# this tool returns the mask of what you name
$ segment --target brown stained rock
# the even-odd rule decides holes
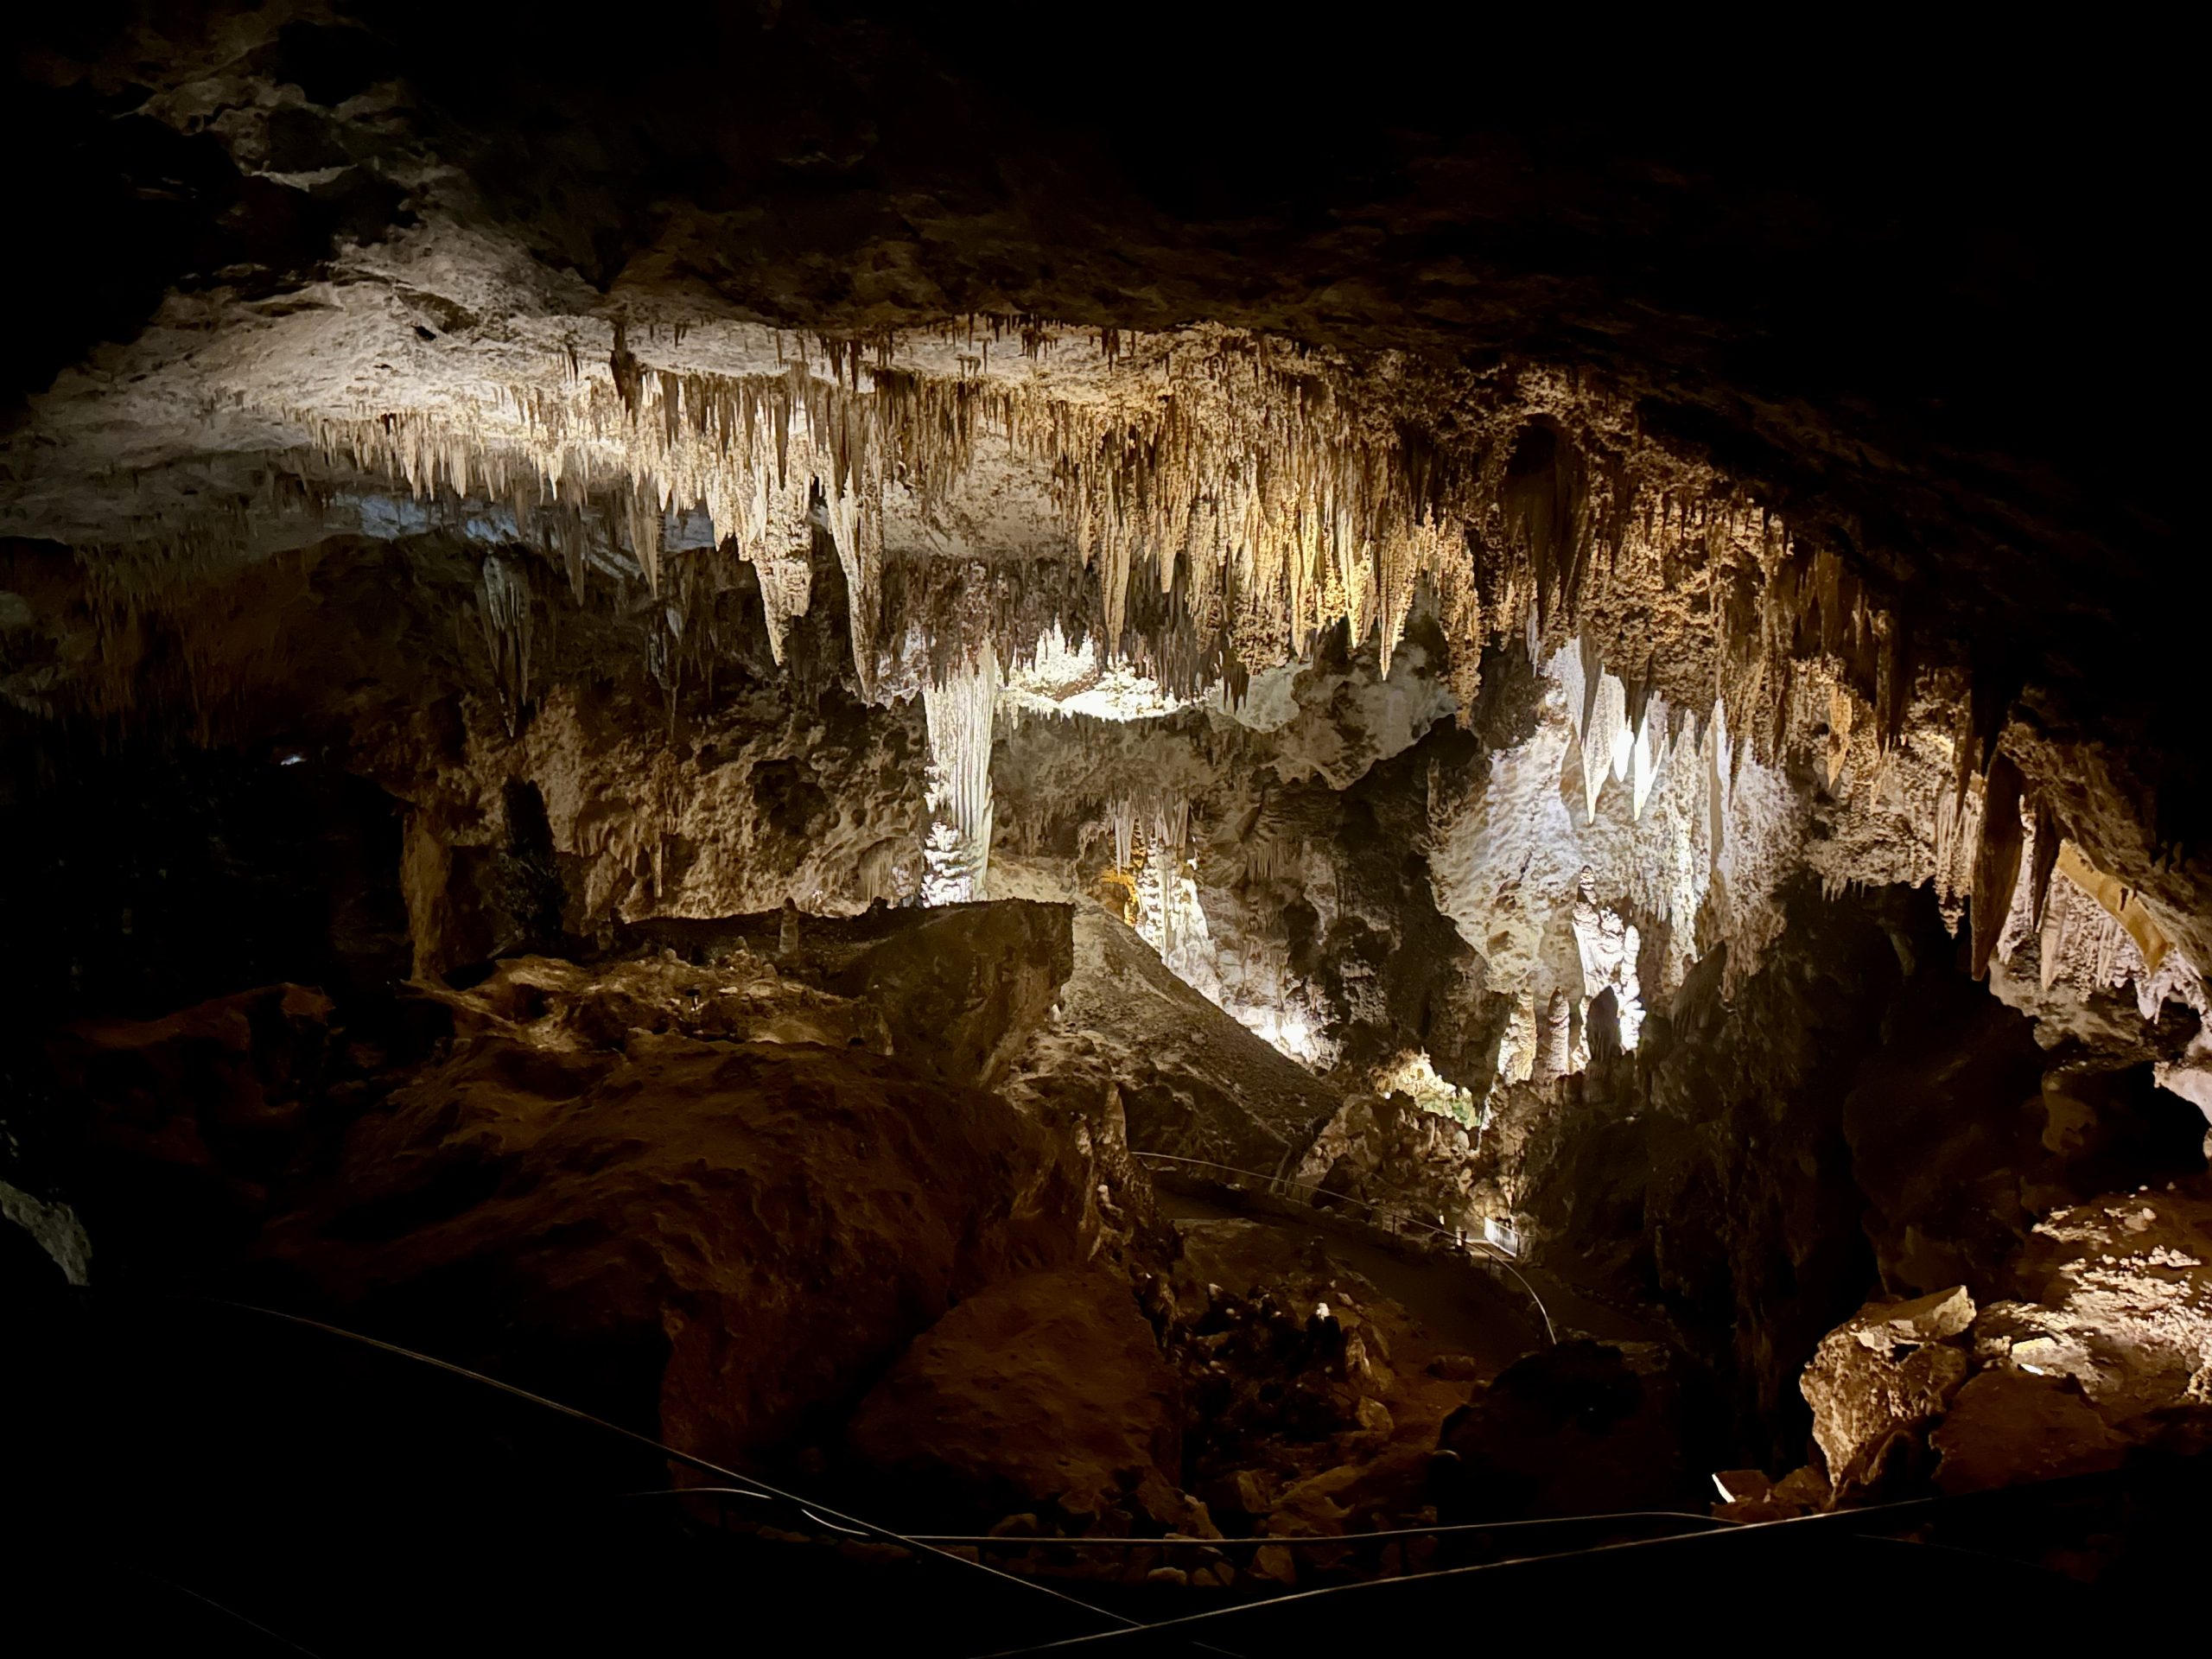
[[[1228,1515],[1253,1518],[1265,1515],[1273,1504],[1272,1484],[1269,1477],[1257,1470],[1242,1469],[1217,1478],[1204,1488],[1210,1510]]]
[[[341,1307],[372,1304],[372,1315],[435,1348],[518,1345],[576,1357],[612,1351],[630,1375],[666,1356],[657,1385],[649,1368],[630,1385],[658,1393],[662,1437],[709,1459],[734,1459],[789,1433],[804,1411],[845,1397],[954,1302],[1011,1272],[1077,1259],[1083,1175],[1058,1168],[1046,1135],[995,1097],[918,1081],[877,1055],[803,1045],[734,1045],[638,1032],[620,1054],[544,1047],[496,1033],[464,1037],[347,1135],[336,1173],[267,1231],[259,1250]]]
[[[1976,1311],[1973,1300],[1963,1285],[1935,1294],[1892,1304],[1872,1304],[1847,1327],[1859,1344],[1872,1352],[1884,1352],[1900,1347],[1948,1340],[1966,1332],[1973,1324]]]
[[[1251,1522],[1257,1531],[1323,1536],[1395,1526],[1421,1509],[1442,1423],[1466,1402],[1466,1382],[1434,1375],[1430,1361],[1455,1354],[1470,1376],[1491,1374],[1504,1360],[1473,1361],[1464,1351],[1465,1330],[1440,1335],[1435,1322],[1448,1313],[1491,1326],[1506,1356],[1521,1351],[1518,1306],[1473,1269],[1415,1266],[1338,1234],[1317,1235],[1241,1217],[1179,1221],[1183,1258],[1177,1263],[1169,1349],[1186,1382],[1192,1414],[1185,1437],[1186,1470],[1216,1513]],[[1386,1282],[1421,1301],[1418,1308],[1389,1294]]]
[[[1365,1471],[1355,1465],[1340,1465],[1298,1482],[1284,1489],[1268,1514],[1264,1529],[1272,1535],[1288,1536],[1326,1536],[1344,1534],[1351,1510],[1339,1497],[1353,1494]]]
[[[1073,969],[1070,908],[1066,906],[1007,901],[948,907],[923,912],[860,957],[837,978],[834,988],[881,1008],[899,1055],[925,1075],[980,1087],[996,1087],[1016,1055],[1046,1021]]]
[[[1975,1342],[1984,1359],[2073,1382],[2105,1421],[2119,1427],[2151,1412],[2212,1402],[2212,1180],[2201,1177],[2165,1188],[2107,1194],[2094,1201],[2054,1212],[2036,1225],[2019,1263],[2019,1277],[2033,1298],[1993,1304],[1975,1325]]]
[[[2130,1440],[2105,1421],[2071,1380],[1999,1368],[1979,1374],[1961,1388],[1930,1440],[1940,1459],[1935,1478],[1944,1493],[1955,1495],[2029,1482],[2105,1471],[2119,1467]]]
[[[1800,1388],[1814,1414],[1814,1435],[1827,1462],[1828,1476],[1839,1497],[1872,1484],[1942,1412],[1970,1370],[1968,1356],[1945,1340],[1964,1332],[1974,1318],[1974,1305],[1963,1287],[1910,1301],[1870,1305],[1823,1340],[1801,1380]]]
[[[911,1486],[934,1514],[1000,1514],[1012,1506],[1057,1505],[1064,1516],[1096,1516],[1109,1510],[1141,1510],[1158,1524],[1180,1528],[1188,1517],[1176,1484],[1180,1462],[1182,1390],[1123,1282],[1091,1270],[1072,1269],[1028,1274],[998,1284],[963,1301],[917,1339],[860,1405],[846,1432],[849,1447],[861,1464]]]
[[[1023,899],[916,908],[872,907],[854,916],[810,915],[791,906],[774,912],[706,918],[654,917],[618,931],[618,947],[625,952],[665,953],[722,980],[777,981],[865,1009],[891,1052],[910,1068],[935,1080],[972,1086],[996,1086],[1010,1058],[1048,1021],[1072,971],[1070,906]]]
[[[1650,1343],[1605,1344],[1575,1338],[1518,1362],[1444,1421],[1440,1435],[1437,1499],[1447,1520],[1593,1513],[1633,1507],[1677,1508],[1712,1488],[1688,1464],[1698,1424],[1694,1387],[1682,1356]]]
[[[310,988],[283,983],[219,998],[152,1021],[90,1020],[67,1028],[51,1045],[59,1082],[94,1099],[103,1132],[123,1141],[145,1135],[181,1145],[202,1128],[283,1128],[297,1116],[301,1090],[310,1083],[334,1007],[329,997]]]
[[[891,1052],[892,1037],[880,1010],[867,1002],[838,997],[783,976],[764,962],[747,957],[696,965],[664,950],[652,956],[589,967],[544,956],[507,958],[465,993],[426,987],[424,996],[452,1010],[457,1029],[518,1035],[534,1046],[559,1049],[613,1051],[624,1047],[632,1032],[651,1032],[718,1040],[863,1048],[880,1055]]]
[[[58,1034],[48,1046],[57,1082],[86,1115],[106,1173],[87,1204],[88,1218],[110,1249],[166,1274],[211,1249],[240,1246],[250,1236],[289,1155],[306,1098],[320,1084],[329,1042],[333,1002],[319,990],[284,983],[221,997],[150,1021],[83,1021]]]

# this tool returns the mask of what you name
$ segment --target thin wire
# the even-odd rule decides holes
[[[1137,1152],[1137,1157],[1243,1175],[1266,1183],[1269,1188],[1303,1189],[1317,1193],[1325,1190],[1314,1182],[1299,1182],[1257,1171],[1215,1162],[1153,1152]],[[1555,1348],[1558,1344],[1556,1327],[1541,1296],[1506,1255],[1482,1239],[1471,1239],[1466,1243],[1484,1252],[1483,1258],[1510,1275],[1536,1306],[1544,1324],[1548,1342]],[[1460,1242],[1455,1234],[1423,1221],[1407,1211],[1396,1211],[1348,1195],[1331,1195],[1379,1215],[1397,1216],[1412,1226],[1456,1245]],[[1300,1199],[1317,1211],[1323,1206]]]
[[[809,1502],[765,1482],[741,1475],[702,1458],[671,1447],[639,1432],[464,1366],[322,1321],[255,1305],[211,1298],[189,1298],[318,1331],[441,1370],[609,1432],[652,1449],[683,1464],[732,1482],[749,1480],[769,1494],[805,1511]],[[823,1513],[920,1554],[936,1556],[1055,1599],[1128,1629],[1142,1628],[1139,1622],[1093,1605],[1041,1582],[1007,1572],[875,1525],[824,1505],[814,1505]]]
[[[1160,1621],[1141,1627],[1147,1632],[1164,1632],[1323,1597],[1384,1589],[1414,1583],[1467,1577],[1554,1561],[1726,1537],[1738,1537],[1758,1531],[1927,1507],[1938,1500],[1924,1498],[1765,1522],[1741,1522],[1714,1532],[1674,1534],[1662,1538],[1626,1541],[1531,1556],[1297,1591],[1234,1607],[1218,1608]],[[1024,1656],[1086,1646],[1118,1638],[1129,1632],[1117,1630],[1072,1637],[982,1656],[981,1659],[1023,1659]]]
[[[1866,1542],[1961,1556],[1984,1562],[1995,1561],[2024,1568],[2039,1575],[2079,1587],[2081,1583],[2060,1570],[1996,1550],[1975,1548],[1966,1546],[1877,1535],[1866,1538]]]
[[[146,1578],[202,1604],[310,1659],[321,1659],[315,1652],[237,1610],[188,1586],[152,1573],[143,1573]]]
[[[1183,1536],[1156,1538],[1095,1536],[914,1535],[922,1541],[946,1544],[1001,1545],[1009,1547],[1129,1546],[1224,1548],[1280,1545],[1294,1548],[1335,1548],[1407,1538],[1432,1537],[1643,1519],[1675,1519],[1697,1522],[1715,1529],[1746,1524],[1689,1511],[1641,1510],[1409,1528],[1332,1535],[1269,1536],[1209,1539]]]

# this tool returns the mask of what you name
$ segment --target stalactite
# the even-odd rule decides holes
[[[504,723],[510,737],[518,732],[530,702],[533,645],[533,620],[531,594],[526,578],[510,563],[495,554],[486,556],[480,572],[480,620]]]
[[[1631,760],[1632,811],[1635,817],[1641,820],[1651,793],[1663,754],[1655,749],[1655,731],[1663,728],[1662,721],[1647,719],[1637,727]]]
[[[1984,979],[2011,908],[2021,863],[2022,823],[2020,811],[2022,781],[2018,766],[2000,751],[1992,762],[1985,783],[1980,838],[1974,862],[1971,901],[1971,973],[1975,979]]]
[[[2048,804],[2038,799],[2034,812],[2031,857],[2031,924],[2038,932],[2043,929],[2052,876],[2056,868],[2063,830]]]

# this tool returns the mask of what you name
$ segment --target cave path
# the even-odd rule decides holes
[[[1436,1354],[1465,1353],[1494,1372],[1541,1345],[1541,1325],[1520,1289],[1497,1281],[1475,1262],[1438,1255],[1417,1259],[1316,1217],[1289,1217],[1232,1204],[1218,1189],[1202,1193],[1162,1182],[1154,1187],[1160,1212],[1175,1224],[1228,1219],[1251,1221],[1272,1228],[1298,1246],[1317,1240],[1344,1267],[1357,1274],[1399,1304],[1427,1333]],[[1554,1273],[1516,1262],[1515,1267],[1534,1283],[1563,1338],[1581,1334],[1609,1341],[1669,1339],[1667,1332],[1578,1288]]]

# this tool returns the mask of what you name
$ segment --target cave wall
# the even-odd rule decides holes
[[[1758,1425],[1756,1460],[1783,1469],[1802,1461],[1809,1414],[1797,1391],[1798,1375],[1824,1335],[1874,1296],[1916,1296],[1962,1283],[1984,1300],[2018,1292],[2018,1262],[2037,1220],[2053,1208],[2127,1185],[2201,1175],[2205,1166],[2202,1121],[2190,1103],[2154,1086],[2147,1063],[2069,1039],[2042,1046],[2031,1020],[1993,999],[1967,972],[1967,944],[1951,933],[1926,890],[1882,889],[1829,898],[1801,881],[1786,896],[1789,922],[1759,967],[1724,999],[1719,958],[1701,963],[1673,1005],[1648,1021],[1643,1046],[1563,1081],[1516,1084],[1498,1101],[1483,1172],[1530,1221],[1531,1253],[1667,1306],[1697,1351],[1718,1356],[1741,1425]]]

